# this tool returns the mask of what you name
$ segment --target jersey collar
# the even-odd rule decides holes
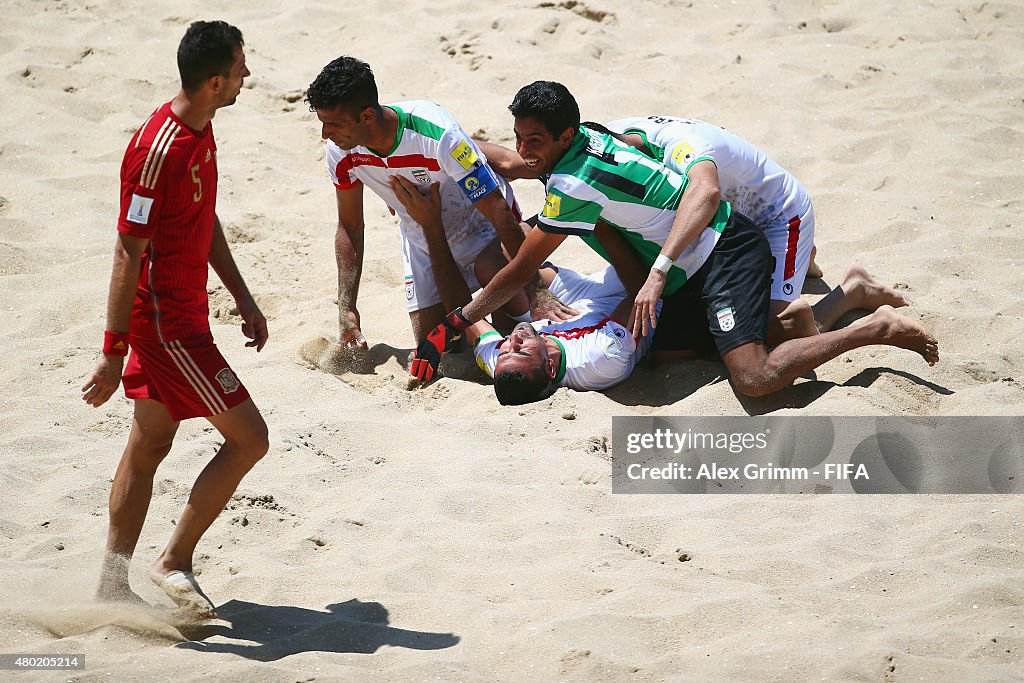
[[[398,117],[398,126],[396,132],[395,139],[391,148],[382,157],[388,157],[396,151],[402,140],[404,131],[408,126],[408,115],[398,107],[393,105],[385,105],[396,113]]]
[[[565,347],[561,340],[556,336],[542,335],[547,339],[554,341],[559,347],[561,354],[558,371],[553,381],[556,384],[560,384],[564,378],[567,370],[567,355]]]
[[[167,115],[197,138],[204,138],[212,127],[212,120],[208,122],[202,130],[196,130],[183,121],[178,115],[174,113],[172,105],[173,100],[166,103],[160,108],[166,111]]]

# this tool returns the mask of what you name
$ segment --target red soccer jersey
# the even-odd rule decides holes
[[[211,123],[200,132],[192,130],[173,113],[169,101],[155,111],[129,143],[121,167],[121,199],[118,229],[121,233],[151,239],[143,258],[131,320],[130,334],[166,342],[209,331],[207,286],[209,254],[215,218],[217,183],[216,147]]]

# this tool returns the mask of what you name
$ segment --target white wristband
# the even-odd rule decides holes
[[[663,254],[659,254],[652,267],[666,274],[674,263],[672,259]]]

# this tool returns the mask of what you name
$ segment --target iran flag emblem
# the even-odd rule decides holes
[[[735,325],[735,319],[732,307],[728,307],[718,311],[716,314],[721,331],[727,332],[733,329]]]

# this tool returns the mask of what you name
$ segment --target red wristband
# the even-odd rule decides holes
[[[128,352],[129,342],[129,335],[126,333],[110,331],[105,331],[102,353],[105,355],[126,356]]]

